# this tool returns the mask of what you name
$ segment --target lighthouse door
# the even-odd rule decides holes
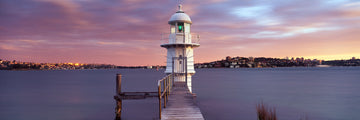
[[[186,71],[186,66],[187,62],[186,61],[186,57],[184,57],[181,55],[178,57],[173,57],[173,65],[174,63],[173,67],[174,65],[173,69],[174,73],[185,73]]]
[[[173,75],[177,76],[179,79],[183,79],[180,81],[184,81],[187,82],[187,57],[184,57],[180,55],[179,57],[173,57],[172,60],[172,71]]]

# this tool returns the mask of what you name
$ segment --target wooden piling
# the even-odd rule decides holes
[[[117,102],[117,105],[115,109],[117,110],[115,110],[116,114],[115,120],[121,120],[121,116],[122,104],[122,100],[117,100],[116,104]]]
[[[117,74],[116,79],[116,93],[118,96],[121,92],[121,79],[122,75],[121,74]]]
[[[119,99],[117,100],[116,101],[116,106],[115,111],[116,115],[115,120],[121,120],[121,115],[122,105],[122,101],[123,100]],[[117,74],[116,77],[116,94],[117,96],[121,94],[121,74]]]

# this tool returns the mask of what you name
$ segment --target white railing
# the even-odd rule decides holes
[[[161,36],[161,44],[199,44],[200,40],[200,35],[192,33],[162,33]]]

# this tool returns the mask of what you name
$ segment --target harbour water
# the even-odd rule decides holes
[[[197,73],[193,77],[193,92],[197,94],[197,102],[206,120],[231,120],[235,119],[256,120],[256,113],[255,106],[262,101],[270,106],[275,107],[279,120],[290,120],[304,118],[306,117],[311,120],[349,120],[360,119],[360,86],[360,67],[330,67],[326,68],[306,67],[300,67],[296,68],[271,68],[229,69],[196,69]],[[78,70],[34,71],[0,71],[0,120],[44,120],[48,119],[57,120],[96,120],[103,119],[105,120],[114,119],[115,102],[113,96],[115,93],[115,78],[116,73],[122,73],[122,91],[156,91],[157,80],[165,76],[163,69],[159,71],[151,69],[120,69],[116,70]],[[125,120],[138,120],[157,119],[158,111],[158,102],[156,98],[141,100],[125,100],[123,103],[123,111],[122,118]]]

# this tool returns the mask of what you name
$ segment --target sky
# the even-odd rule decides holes
[[[129,66],[140,65],[166,65],[166,49],[159,46],[163,43],[160,34],[169,32],[168,20],[177,10],[178,0],[172,0],[0,0],[0,59],[7,60],[16,60],[27,62],[63,63],[67,62],[78,63],[102,63]],[[183,11],[190,16],[192,21],[191,32],[200,35],[200,47],[194,49],[194,58],[196,63],[208,62],[223,59],[227,56],[254,57],[271,57],[282,58],[301,57],[313,59],[331,60],[336,59],[348,59],[355,57],[360,58],[360,1],[356,0],[239,0],[182,0]]]

